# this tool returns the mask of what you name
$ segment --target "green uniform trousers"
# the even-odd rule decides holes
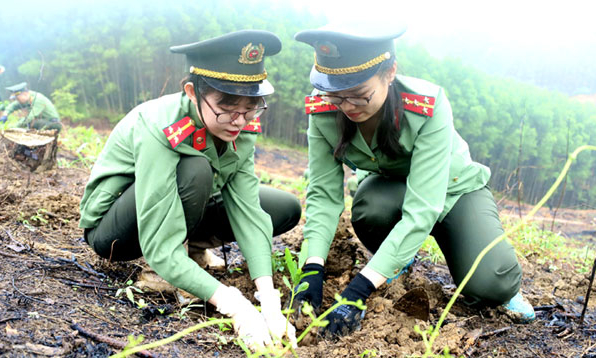
[[[479,253],[492,241],[504,232],[498,214],[497,207],[490,190],[486,187],[463,195],[442,221],[435,224],[430,234],[434,237],[446,259],[450,271],[455,283],[459,285],[471,267]],[[405,180],[390,179],[377,175],[371,175],[362,181],[354,198],[352,209],[352,222],[355,232],[360,240],[374,254],[402,216],[401,210],[406,190]],[[474,274],[462,291],[466,298],[466,302],[473,304],[477,303],[496,305],[506,302],[518,292],[521,282],[522,271],[516,257],[514,249],[508,241],[502,241],[483,258]]]
[[[177,168],[177,178],[178,190],[184,210],[187,230],[187,240],[192,241],[194,246],[206,248],[219,246],[224,242],[231,242],[235,240],[220,194],[211,195],[213,173],[207,158],[186,156],[181,158]],[[126,189],[105,214],[97,227],[90,229],[85,229],[85,238],[89,244],[98,255],[116,261],[132,260],[142,256],[138,235],[134,183]],[[261,186],[259,194],[261,208],[271,216],[273,227],[273,235],[279,235],[293,228],[301,218],[301,206],[299,200],[292,194],[273,188]]]
[[[23,122],[17,125],[17,127],[25,128],[29,127],[38,130],[51,130],[56,129],[59,133],[62,129],[62,125],[58,119],[44,120],[46,119],[34,119],[32,122],[28,123]]]

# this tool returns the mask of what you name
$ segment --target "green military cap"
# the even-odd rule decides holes
[[[281,42],[277,36],[271,32],[259,30],[242,30],[199,42],[171,47],[170,50],[174,53],[182,53],[186,55],[190,73],[201,76],[210,86],[221,92],[237,95],[248,96],[262,96],[271,94],[275,91],[267,79],[267,73],[264,66],[264,56],[271,56],[277,54],[281,49]]]
[[[311,45],[315,50],[315,62],[310,75],[311,84],[316,88],[323,91],[340,91],[354,87],[366,81],[375,75],[383,62],[390,59],[394,53],[394,39],[402,35],[407,27],[403,25],[395,25],[390,22],[384,24],[376,23],[364,23],[352,22],[344,24],[330,24],[317,29],[300,31],[293,37],[298,41]]]
[[[5,88],[10,92],[11,92],[10,100],[13,100],[22,92],[28,91],[26,82],[22,82]]]

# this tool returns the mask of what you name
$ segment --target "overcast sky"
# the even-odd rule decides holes
[[[562,1],[538,0],[504,0],[494,1],[472,0],[343,0],[273,0],[285,4],[291,4],[295,7],[309,9],[312,13],[323,14],[332,21],[339,19],[345,21],[351,19],[378,19],[378,23],[397,22],[408,24],[408,30],[403,39],[407,41],[415,41],[428,38],[438,39],[466,33],[484,36],[485,41],[499,43],[523,44],[536,47],[552,47],[554,42],[560,46],[596,46],[596,0],[566,0]],[[100,0],[30,0],[26,1],[3,1],[2,9],[16,10],[23,13],[31,13],[32,18],[39,12],[59,12],[62,8],[85,7],[105,8],[105,2]],[[248,2],[243,0],[228,0],[236,6],[248,6]],[[152,1],[159,2],[164,0],[143,0],[143,5],[150,9]]]
[[[323,12],[330,20],[339,19],[377,18],[381,21],[406,21],[409,27],[408,36],[414,38],[433,36],[442,37],[457,33],[472,32],[484,34],[488,40],[498,42],[530,43],[536,46],[550,46],[553,42],[579,45],[596,44],[596,2],[592,0],[547,1],[543,0],[502,0],[498,1],[466,0],[441,1],[433,0],[420,1],[386,0],[335,0],[315,1],[293,0],[299,6],[307,7],[313,12]]]

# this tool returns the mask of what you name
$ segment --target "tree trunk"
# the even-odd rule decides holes
[[[56,161],[58,131],[54,130],[27,130],[16,128],[12,128],[0,133],[1,137],[0,141],[5,148],[5,152],[8,156],[21,165],[24,169],[28,169],[32,172],[39,172],[51,169],[54,165]]]

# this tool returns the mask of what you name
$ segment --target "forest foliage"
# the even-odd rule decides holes
[[[8,70],[0,79],[2,87],[26,80],[31,88],[51,96],[62,116],[74,122],[94,118],[106,118],[115,123],[130,109],[147,100],[180,90],[179,82],[186,74],[184,57],[169,53],[169,46],[199,41],[239,29],[262,29],[275,32],[284,43],[281,53],[266,60],[267,72],[277,91],[268,99],[269,109],[264,120],[264,135],[305,146],[307,120],[303,110],[304,96],[312,90],[308,80],[313,56],[311,47],[293,40],[293,35],[299,30],[317,27],[325,23],[325,12],[313,13],[284,2],[272,0],[228,0],[176,1],[145,3],[108,0],[89,6],[57,6],[54,10],[30,13],[6,10],[0,12],[1,27],[8,29],[20,29],[16,37],[14,31],[0,31],[0,62]],[[469,144],[473,159],[490,167],[493,174],[491,182],[493,189],[516,196],[518,174],[522,181],[524,201],[535,202],[541,198],[557,176],[570,151],[583,144],[596,144],[596,105],[579,103],[565,95],[513,80],[488,75],[453,58],[435,59],[420,45],[408,45],[397,40],[397,56],[400,72],[406,75],[426,79],[445,88],[453,110],[455,128]],[[564,206],[596,207],[596,156],[584,154],[572,166],[565,188]],[[549,204],[556,207],[557,196]]]

